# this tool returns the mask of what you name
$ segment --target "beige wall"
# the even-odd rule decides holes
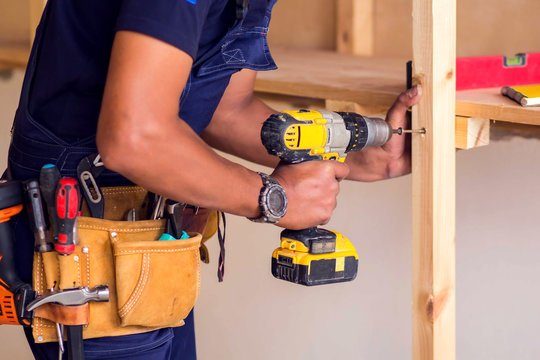
[[[16,71],[7,77],[5,72],[0,72],[0,175],[4,170],[6,166],[7,151],[9,143],[9,135],[14,113],[17,105],[23,75],[22,71]],[[22,327],[5,325],[0,327],[0,346],[2,350],[0,355],[0,359],[22,360],[31,358],[31,354],[29,349],[26,344],[22,331]]]

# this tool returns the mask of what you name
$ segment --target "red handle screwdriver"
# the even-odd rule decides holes
[[[73,178],[62,178],[59,181],[56,193],[56,210],[58,221],[58,239],[55,244],[55,248],[58,253],[65,255],[72,254],[75,250],[75,246],[77,242],[75,231],[76,219],[79,212],[80,200],[80,194],[77,182],[77,180]]]

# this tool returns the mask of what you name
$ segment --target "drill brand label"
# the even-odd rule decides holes
[[[295,124],[288,127],[285,133],[284,142],[288,149],[295,150],[311,150],[315,154],[319,154],[321,148],[324,154],[324,148],[327,142],[327,130],[325,125],[318,125],[311,123],[307,123],[305,124]]]

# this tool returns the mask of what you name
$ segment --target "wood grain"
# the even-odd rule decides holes
[[[350,101],[365,104],[388,106],[392,104],[398,94],[406,87],[405,64],[405,59],[379,59],[338,54],[330,51],[301,51],[296,49],[274,48],[272,52],[280,70],[259,73],[256,84],[256,91],[278,94],[311,97],[319,99],[326,99]]]
[[[490,119],[472,118],[464,117],[460,116],[456,116],[455,128],[456,144],[456,148],[459,149],[465,150],[488,145],[490,141]]]
[[[455,76],[456,0],[413,0],[413,48],[416,80],[422,84],[424,92],[421,102],[413,110],[413,128],[426,128],[426,134],[413,136],[412,150],[413,162],[412,166],[413,248],[413,360],[455,360],[455,123]]]
[[[375,7],[374,0],[337,0],[336,41],[337,51],[341,53],[368,56],[374,55],[374,25],[375,18],[374,9]]]

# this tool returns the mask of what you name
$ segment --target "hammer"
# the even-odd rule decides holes
[[[56,303],[67,306],[83,305],[89,302],[105,302],[109,301],[109,288],[105,285],[100,285],[93,288],[84,287],[68,289],[47,293],[37,298],[27,306],[27,311],[32,311],[41,306],[50,303]],[[68,359],[73,360],[83,360],[84,356],[82,332],[82,325],[76,325],[74,326],[66,326],[68,335]]]

